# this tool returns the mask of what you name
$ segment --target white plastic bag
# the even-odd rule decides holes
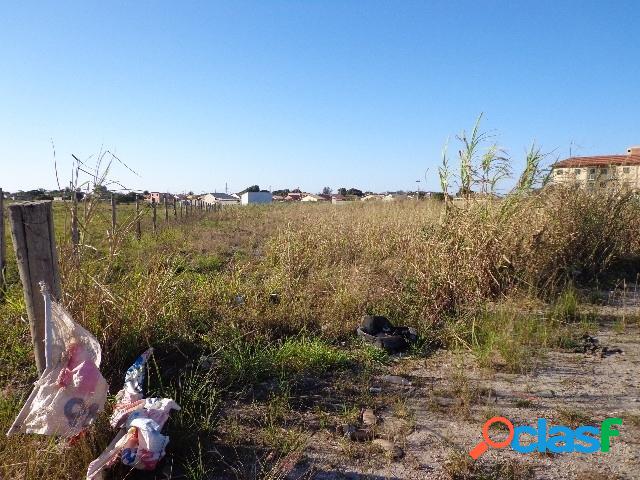
[[[123,387],[116,396],[116,403],[110,422],[113,427],[121,427],[119,432],[102,454],[89,465],[86,476],[87,480],[97,480],[101,478],[103,470],[113,465],[120,459],[122,463],[140,470],[152,470],[156,468],[157,464],[165,455],[165,448],[169,441],[169,437],[161,434],[162,429],[168,418],[171,410],[181,410],[176,402],[171,399],[161,398],[150,398],[144,399],[142,391],[144,380],[146,363],[153,350],[149,349],[139,356],[127,371],[125,375],[125,382]]]
[[[108,390],[107,382],[100,373],[101,349],[97,340],[86,330],[74,322],[69,313],[60,305],[50,299],[48,291],[43,285],[43,294],[45,298],[45,346],[46,368],[7,434],[22,432],[69,437],[75,436],[92,423],[104,406]]]

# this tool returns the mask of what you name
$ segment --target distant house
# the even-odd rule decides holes
[[[571,157],[553,164],[550,179],[550,185],[574,185],[591,190],[595,190],[616,187],[622,187],[634,190],[640,190],[640,146],[627,148],[627,155],[612,155],[577,157]]]
[[[386,195],[385,195],[382,200],[386,202],[390,201],[394,201],[407,200],[408,196],[406,194],[402,194],[390,193]]]
[[[240,200],[237,196],[224,193],[217,193],[208,193],[201,196],[198,199],[206,205],[210,205],[214,204],[221,205],[236,205],[240,203]]]
[[[285,201],[299,201],[302,199],[303,195],[302,193],[291,192],[285,197]]]
[[[173,199],[173,195],[169,193],[157,192],[150,192],[149,194],[145,196],[145,200],[150,203],[162,203],[166,200],[167,201],[172,201]]]
[[[330,201],[331,199],[331,195],[320,194],[316,195],[312,194],[308,194],[304,196],[303,196],[301,200],[303,202],[323,202]]]
[[[334,195],[332,198],[332,204],[344,204],[349,202],[349,201],[345,196],[341,195]]]
[[[361,201],[365,201],[380,200],[384,199],[384,195],[374,194],[369,194],[362,197],[361,196]]]
[[[272,203],[273,197],[271,192],[265,191],[261,191],[259,192],[246,192],[241,195],[240,202],[242,205],[255,204],[267,204]]]

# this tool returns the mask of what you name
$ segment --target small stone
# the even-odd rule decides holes
[[[373,431],[366,429],[356,429],[350,433],[349,438],[353,441],[363,442],[372,440],[374,437]]]
[[[404,453],[402,449],[391,442],[387,440],[383,439],[376,439],[371,443],[383,449],[386,455],[394,460],[398,460],[404,456]]]
[[[394,375],[384,375],[380,377],[379,377],[381,381],[397,385],[406,386],[411,386],[412,382],[405,378],[400,376]]]
[[[363,411],[362,416],[362,423],[366,426],[372,426],[376,424],[377,423],[377,419],[373,410],[369,408],[368,408]]]

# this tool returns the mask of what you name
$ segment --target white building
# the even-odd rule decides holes
[[[255,204],[267,204],[272,203],[272,192],[260,192],[246,192],[241,195],[240,201],[242,205]]]
[[[369,201],[382,200],[385,198],[384,195],[374,194],[369,194],[364,196],[359,200],[364,201]]]
[[[303,202],[317,202],[330,201],[332,196],[328,195],[321,195],[307,194],[300,200]]]
[[[212,205],[210,204],[231,205],[236,205],[240,203],[240,199],[236,196],[223,193],[208,193],[198,198],[205,204]]]

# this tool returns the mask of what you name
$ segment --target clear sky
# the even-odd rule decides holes
[[[102,147],[111,149],[140,174],[139,178],[118,167],[112,175],[130,188],[176,191],[223,191],[226,181],[233,192],[255,183],[264,188],[297,187],[311,191],[344,186],[375,190],[411,189],[429,167],[427,189],[438,190],[437,167],[445,139],[472,125],[479,112],[485,112],[485,128],[492,131],[520,165],[525,149],[534,140],[556,156],[566,157],[573,141],[573,154],[619,153],[640,141],[640,1],[340,1],[336,0],[276,1],[64,1],[0,3],[0,187],[10,190],[55,186],[51,140],[55,144],[62,180],[68,183],[72,152],[84,159]]]

